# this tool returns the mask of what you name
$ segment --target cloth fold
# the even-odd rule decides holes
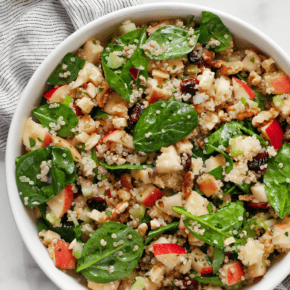
[[[0,0],[0,49],[1,53],[0,64],[0,150],[5,151],[7,136],[12,117],[21,94],[32,75],[48,54],[61,42],[76,30],[88,23],[108,13],[127,7],[140,4],[140,0],[4,0]]]

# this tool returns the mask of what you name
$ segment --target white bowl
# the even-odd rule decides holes
[[[268,55],[273,57],[278,65],[290,76],[290,58],[278,45],[257,29],[235,17],[219,11],[205,7],[190,4],[160,3],[158,4],[149,4],[123,9],[100,18],[88,24],[74,33],[59,45],[56,48],[45,60],[35,72],[22,94],[17,107],[10,127],[6,152],[6,173],[8,193],[11,207],[16,223],[24,241],[29,251],[39,266],[54,283],[62,289],[67,290],[71,289],[78,290],[82,290],[86,289],[73,278],[65,274],[57,269],[48,255],[47,251],[38,238],[36,224],[34,218],[26,209],[20,200],[15,180],[15,158],[21,154],[22,143],[21,138],[25,121],[29,116],[32,109],[37,103],[43,92],[46,81],[51,73],[66,53],[73,51],[80,47],[89,37],[96,35],[100,40],[107,39],[111,32],[124,20],[130,19],[134,22],[139,23],[158,21],[164,19],[180,17],[184,18],[193,14],[197,16],[195,19],[199,20],[202,11],[211,11],[219,16],[235,37],[236,43],[245,47],[256,47]],[[288,254],[270,268],[265,277],[257,284],[248,288],[252,290],[262,290],[273,289],[290,273],[290,254]]]

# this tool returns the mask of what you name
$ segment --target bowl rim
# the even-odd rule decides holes
[[[15,154],[13,150],[15,146],[14,136],[18,126],[19,116],[21,113],[21,109],[25,104],[25,102],[29,96],[29,92],[33,90],[33,86],[41,74],[45,74],[45,69],[51,60],[57,57],[63,49],[70,52],[69,45],[73,39],[78,38],[85,32],[116,17],[121,16],[125,19],[136,12],[152,10],[173,9],[184,8],[190,11],[209,11],[214,13],[222,18],[235,23],[253,32],[253,34],[257,35],[270,45],[290,67],[290,58],[282,48],[269,37],[259,30],[250,24],[242,20],[237,17],[222,11],[210,7],[188,3],[181,3],[163,2],[161,3],[153,3],[145,4],[124,8],[110,13],[92,21],[82,27],[73,33],[53,49],[33,74],[20,96],[19,100],[10,125],[6,147],[5,159],[7,192],[12,213],[15,222],[23,240],[32,257],[41,269],[50,279],[53,283],[62,289],[71,289],[66,280],[62,280],[63,276],[58,274],[54,269],[58,271],[53,264],[47,264],[43,262],[35,249],[34,244],[30,241],[30,237],[25,231],[25,227],[27,220],[22,218],[24,211],[28,214],[25,206],[19,211],[19,197],[15,179]],[[266,279],[267,275],[258,283],[250,287],[251,290],[274,289],[290,272],[290,268],[288,269],[287,265],[290,260],[290,252],[280,261],[278,266],[274,269],[270,270],[272,276],[277,278],[271,280]]]

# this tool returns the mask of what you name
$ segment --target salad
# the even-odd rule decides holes
[[[203,289],[207,290],[238,289],[257,282],[264,276],[273,260],[289,251],[290,245],[290,143],[290,78],[274,64],[276,60],[253,49],[235,47],[233,35],[217,15],[204,10],[201,23],[195,23],[193,15],[187,21],[175,19],[138,26],[129,20],[121,24],[106,44],[92,37],[74,53],[67,53],[47,80],[48,89],[26,123],[22,138],[26,153],[16,159],[16,181],[22,203],[34,211],[39,237],[56,267],[74,275],[91,290],[112,290]]]

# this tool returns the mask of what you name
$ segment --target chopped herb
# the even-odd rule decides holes
[[[285,236],[288,237],[289,235],[289,233],[287,232],[285,232]]]
[[[101,95],[104,90],[104,88],[102,87],[99,88],[99,92]]]
[[[37,137],[37,139],[39,142],[43,142],[43,140],[41,138]]]
[[[208,203],[207,208],[210,214],[213,213],[213,208],[211,203]]]
[[[95,45],[96,45],[96,41],[94,40],[91,42]]]
[[[255,63],[255,58],[253,57],[249,60],[253,63]]]
[[[30,145],[30,149],[31,148],[35,146],[35,140],[33,138],[29,138]]]
[[[111,211],[109,211],[105,212],[106,215],[109,216],[111,215]]]
[[[176,69],[176,65],[175,64],[172,68],[174,71]]]
[[[157,85],[158,88],[163,89],[163,87],[159,85]]]

